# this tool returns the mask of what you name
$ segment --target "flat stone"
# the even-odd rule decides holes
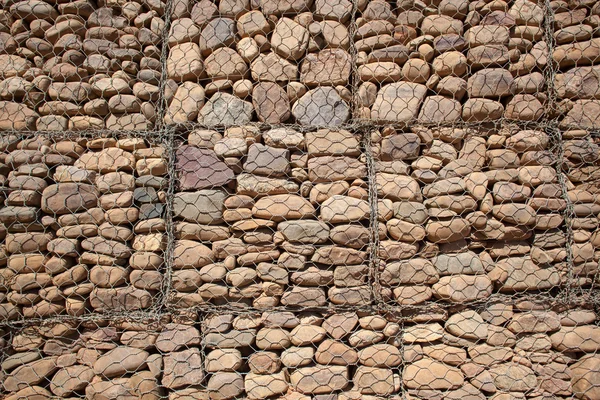
[[[195,327],[187,325],[172,323],[166,325],[164,329],[161,331],[156,340],[155,345],[160,351],[166,352],[170,352],[178,350],[183,347],[199,345],[200,343],[200,333]]]
[[[471,301],[482,300],[490,296],[493,291],[493,282],[485,275],[455,275],[442,277],[432,288],[435,297],[447,301],[457,303],[462,303]]]
[[[277,228],[284,236],[288,241],[306,244],[318,244],[326,242],[329,238],[329,227],[324,223],[320,221],[300,220],[298,221],[284,221],[278,224]]]
[[[488,333],[487,326],[479,314],[474,311],[467,310],[453,315],[446,321],[445,327],[447,331],[456,336],[477,340],[486,340]]]
[[[424,358],[408,365],[405,369],[403,376],[403,382],[405,386],[411,389],[432,390],[446,390],[459,388],[464,382],[464,376],[460,370],[429,358]]]
[[[600,331],[599,327],[592,325],[583,325],[585,326],[569,327],[563,327],[557,332],[551,335],[550,336],[553,348],[559,351],[573,351],[590,353],[598,351],[600,348],[600,342],[598,334]]]
[[[321,217],[325,222],[329,222],[333,224],[338,223],[356,222],[369,217],[370,213],[370,207],[366,201],[357,199],[351,197],[339,195],[334,195],[321,204]]]
[[[257,400],[267,398],[272,396],[284,394],[288,389],[288,382],[284,371],[275,374],[261,375],[250,372],[245,376],[244,387],[248,398],[252,400]]]
[[[316,213],[315,208],[305,199],[299,196],[288,194],[283,194],[264,197],[258,200],[253,207],[252,211],[252,215],[256,217],[276,221],[281,221],[293,219],[300,219],[312,216]]]
[[[537,380],[534,371],[529,368],[519,364],[513,363],[506,363],[491,367],[489,371],[495,385],[500,390],[519,392],[526,392],[535,388],[537,384]]]
[[[478,256],[473,252],[469,251],[469,252],[454,254],[441,254],[433,258],[432,262],[440,275],[441,276],[461,274],[479,274],[485,272],[483,264]]]
[[[94,207],[97,205],[99,194],[96,189],[92,185],[73,183],[61,183],[49,186],[42,192],[42,210],[49,213],[58,214],[64,214],[77,212],[86,209]]]
[[[56,364],[56,357],[47,357],[19,366],[7,375],[3,383],[6,391],[15,392],[24,389],[42,382],[47,376],[52,374],[59,368]]]
[[[310,394],[323,394],[332,392],[343,389],[348,385],[348,371],[346,366],[315,366],[313,367],[307,367],[296,369],[290,376],[290,383],[293,388],[301,393]]]
[[[126,346],[120,346],[109,351],[97,359],[93,368],[95,374],[101,375],[107,378],[116,377],[129,373],[135,372],[146,365],[146,360],[149,355],[146,351]]]

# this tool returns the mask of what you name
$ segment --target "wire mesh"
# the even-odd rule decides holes
[[[592,1],[559,1],[209,0],[71,1],[5,0],[0,17],[0,398],[181,399],[486,399],[600,398],[600,344],[598,280],[600,150],[598,126],[598,5]]]
[[[361,136],[347,130],[323,129],[303,133],[286,127],[262,131],[252,126],[227,128],[223,131],[200,129],[175,137],[176,192],[173,196],[174,257],[171,276],[172,296],[170,303],[173,307],[214,306],[264,309],[283,306],[295,309],[337,306],[366,306],[371,302],[372,288],[369,284],[370,246],[370,224],[369,181]]]

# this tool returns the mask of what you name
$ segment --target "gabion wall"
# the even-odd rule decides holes
[[[59,0],[1,0],[0,19],[0,398],[8,400],[50,398],[209,400],[248,399],[322,400],[439,399],[600,399],[600,299],[598,288],[600,249],[600,6],[595,1],[568,1],[200,0]]]

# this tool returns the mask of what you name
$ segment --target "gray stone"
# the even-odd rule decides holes
[[[340,125],[346,121],[349,117],[349,105],[340,97],[335,88],[329,87],[319,87],[309,91],[297,101],[292,108],[292,113],[299,123],[303,125],[318,126],[335,126]]]
[[[230,94],[222,92],[218,92],[212,96],[200,111],[198,121],[207,125],[244,125],[251,121],[253,112],[253,107],[251,103],[240,99]]]

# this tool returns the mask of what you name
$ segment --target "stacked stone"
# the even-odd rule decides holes
[[[571,285],[590,287],[598,273],[598,262],[600,258],[600,187],[597,182],[600,177],[600,148],[598,138],[591,137],[588,132],[581,130],[572,130],[562,132],[562,151],[563,159],[561,164],[567,187],[569,223],[572,231],[572,242],[570,246],[573,265],[572,264]]]
[[[494,293],[516,293],[528,291],[548,291],[559,286],[567,277],[564,223],[563,213],[566,207],[554,167],[555,158],[549,147],[549,136],[541,131],[508,126],[497,130],[451,128],[431,129],[415,127],[412,132],[401,132],[389,127],[372,133],[373,150],[376,156],[376,186],[378,195],[380,250],[379,280],[382,300],[394,305],[421,305],[431,300],[442,304],[484,301]]]
[[[210,130],[196,130],[188,135],[186,145],[178,146],[176,164],[179,180],[173,203],[175,244],[171,279],[174,292],[171,302],[177,307],[189,307],[207,302],[263,308],[282,305],[289,307],[316,307],[330,305],[366,305],[370,301],[368,244],[370,212],[365,159],[361,152],[360,138],[349,131],[326,129],[303,133],[287,128],[272,129],[264,132],[251,126],[226,129],[223,134]]]
[[[275,398],[305,400],[322,396],[336,396],[341,399],[359,399],[374,395],[383,397],[398,393],[401,385],[399,371],[402,358],[397,337],[401,326],[378,315],[360,316],[353,312],[325,315],[314,313],[266,312],[261,315],[246,314],[237,316],[230,314],[209,315],[202,323],[202,340],[193,326],[171,324],[173,342],[169,353],[163,356],[165,371],[162,382],[169,393],[169,399],[197,398],[228,399],[244,397],[253,400]],[[198,346],[199,341],[205,350],[206,357],[200,361]],[[169,366],[178,366],[174,373],[169,373]]]
[[[447,0],[425,3],[406,1],[393,3],[382,0],[359,2],[359,12],[354,40],[357,53],[358,79],[361,83],[357,93],[359,119],[405,124],[417,120],[422,123],[450,123],[462,120],[471,122],[492,121],[502,117],[523,121],[537,121],[544,115],[544,106],[547,101],[545,75],[549,50],[544,35],[544,7],[528,0],[481,2],[471,2],[467,0]]]
[[[16,332],[5,350],[0,373],[2,377],[4,398],[12,400],[20,399],[79,398],[97,399],[142,398],[152,400],[161,398],[160,379],[162,372],[162,356],[156,352],[161,331],[156,321],[132,322],[113,322],[109,325],[104,323],[100,326],[90,323],[67,322],[33,328],[26,328]]]
[[[490,303],[479,309],[463,308],[441,318],[430,315],[426,322],[399,324],[377,314],[365,315],[348,312],[334,314],[275,312],[237,315],[222,313],[206,316],[198,325],[193,318],[101,322],[66,322],[16,329],[3,345],[3,356],[0,366],[3,396],[12,400],[37,395],[40,399],[52,396],[97,399],[117,398],[230,399],[242,397],[250,399],[276,398],[302,400],[333,395],[340,399],[400,399],[401,392],[406,399],[501,399],[598,398],[600,335],[597,315],[589,309],[552,307],[548,302],[525,301]]]
[[[0,263],[0,315],[2,320],[15,320],[23,318],[41,318],[64,314],[79,316],[92,311],[131,310],[150,307],[154,295],[161,287],[162,252],[165,246],[164,232],[166,223],[161,214],[162,206],[166,199],[161,189],[165,184],[163,176],[167,171],[164,150],[161,146],[149,146],[142,138],[115,139],[111,138],[56,140],[43,136],[28,138],[4,136],[1,147],[3,188],[7,195],[0,213],[4,241]]]
[[[553,59],[558,68],[554,87],[557,100],[556,114],[564,127],[583,128],[598,128],[600,125],[596,118],[600,109],[600,103],[596,95],[600,87],[598,62],[600,53],[600,39],[594,37],[594,32],[600,21],[600,6],[594,2],[575,4],[568,6],[559,1],[552,1],[552,6],[554,25],[554,31],[553,35],[556,43],[553,53]]]
[[[167,124],[183,124],[197,121],[205,125],[243,125],[255,120],[269,124],[290,123],[318,126],[322,125],[335,126],[349,120],[349,105],[352,95],[348,85],[351,72],[350,40],[347,27],[354,7],[349,0],[319,1],[298,0],[255,3],[248,0],[193,1],[189,0],[176,0],[172,11],[170,32],[168,38],[167,82],[165,96],[169,105],[165,118]]]
[[[163,19],[165,4],[159,0],[149,1],[109,2],[97,8],[95,3],[83,0],[58,3],[39,0],[24,0],[9,3],[0,13],[0,130],[38,130],[42,131],[87,130],[150,130],[155,120],[161,73],[160,57],[165,23]]]
[[[600,394],[596,383],[599,376],[600,359],[596,354],[600,349],[600,329],[595,323],[597,317],[594,311],[586,309],[552,309],[549,302],[524,300],[513,303],[489,303],[481,309],[464,309],[428,322],[405,326],[402,335],[404,368],[403,373],[403,386],[408,399],[526,399],[597,398]]]

